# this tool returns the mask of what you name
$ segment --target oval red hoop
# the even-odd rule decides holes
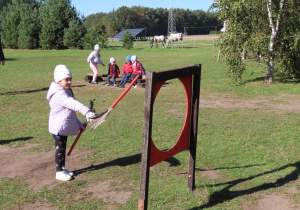
[[[192,75],[184,77],[178,78],[181,82],[184,88],[186,95],[187,104],[186,109],[186,116],[184,124],[180,135],[174,146],[170,149],[166,151],[162,151],[157,148],[153,142],[152,138],[151,140],[150,159],[150,167],[162,161],[167,159],[184,150],[188,148],[189,146],[191,115],[192,90]],[[154,90],[154,101],[160,89],[165,82],[166,81],[161,81],[163,82],[159,82],[155,83]]]

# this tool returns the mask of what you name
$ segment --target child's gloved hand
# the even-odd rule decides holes
[[[90,122],[91,121],[91,117],[92,119],[95,115],[95,113],[90,111],[90,113],[89,111],[86,115],[87,122]]]
[[[79,129],[84,131],[86,128],[84,125],[81,125]]]

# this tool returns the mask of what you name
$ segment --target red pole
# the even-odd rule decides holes
[[[129,85],[126,89],[117,99],[117,100],[109,107],[114,108],[117,104],[122,98],[130,89],[137,80],[138,79],[140,75],[137,75],[135,78]]]
[[[70,156],[71,153],[76,144],[79,139],[81,135],[84,131],[86,129],[80,129],[80,131],[76,138],[69,151],[67,155]],[[84,125],[83,123],[84,128],[86,128],[87,124],[86,122]]]

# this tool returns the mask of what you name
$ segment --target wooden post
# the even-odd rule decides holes
[[[195,165],[196,157],[197,137],[198,120],[199,100],[200,90],[201,70],[201,66],[199,63],[198,66],[200,70],[199,74],[194,74],[193,86],[192,107],[191,119],[190,136],[189,157],[188,178],[188,190],[190,191],[194,190],[195,186]]]
[[[174,155],[185,149],[189,146],[190,154],[189,158],[188,187],[192,191],[195,187],[195,163],[196,157],[197,135],[198,119],[199,101],[200,89],[201,67],[200,63],[193,66],[188,66],[180,68],[154,72],[148,71],[147,75],[145,93],[145,103],[143,135],[143,142],[141,164],[140,196],[138,202],[138,210],[146,210],[148,205],[149,177],[150,167],[150,163],[153,164],[153,159],[158,157],[162,158],[154,163],[156,164],[162,161],[167,157],[156,156],[150,157],[151,151],[152,150],[151,145],[155,146],[152,141],[152,132],[153,110],[155,96],[159,90],[157,85],[162,85],[165,81],[177,78],[180,78],[194,75],[193,85],[189,92],[189,119],[190,121],[188,131],[188,135],[184,138],[190,144],[185,147],[185,144],[179,144],[182,148],[169,155]],[[170,151],[176,147],[175,145]],[[157,155],[158,153],[151,153]],[[193,82],[190,79],[189,82]]]
[[[150,159],[150,148],[151,144],[152,128],[153,110],[154,92],[154,87],[153,76],[154,72],[148,71],[147,74],[146,86],[145,91],[145,103],[144,120],[143,145],[142,149],[141,168],[141,174],[140,191],[140,195],[138,203],[138,209],[141,210],[145,210],[147,209],[148,199],[149,181]]]

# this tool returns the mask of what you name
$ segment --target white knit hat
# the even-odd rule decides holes
[[[72,74],[70,70],[64,65],[60,65],[62,64],[58,65],[55,67],[54,74],[54,80],[56,83],[66,78],[71,77],[72,77]]]
[[[115,60],[115,58],[113,57],[110,58],[110,63],[114,62]]]
[[[136,61],[137,61],[137,57],[138,58],[136,55],[132,55],[131,58],[131,60]]]
[[[94,46],[94,50],[100,50],[100,48],[99,44],[97,44]]]

